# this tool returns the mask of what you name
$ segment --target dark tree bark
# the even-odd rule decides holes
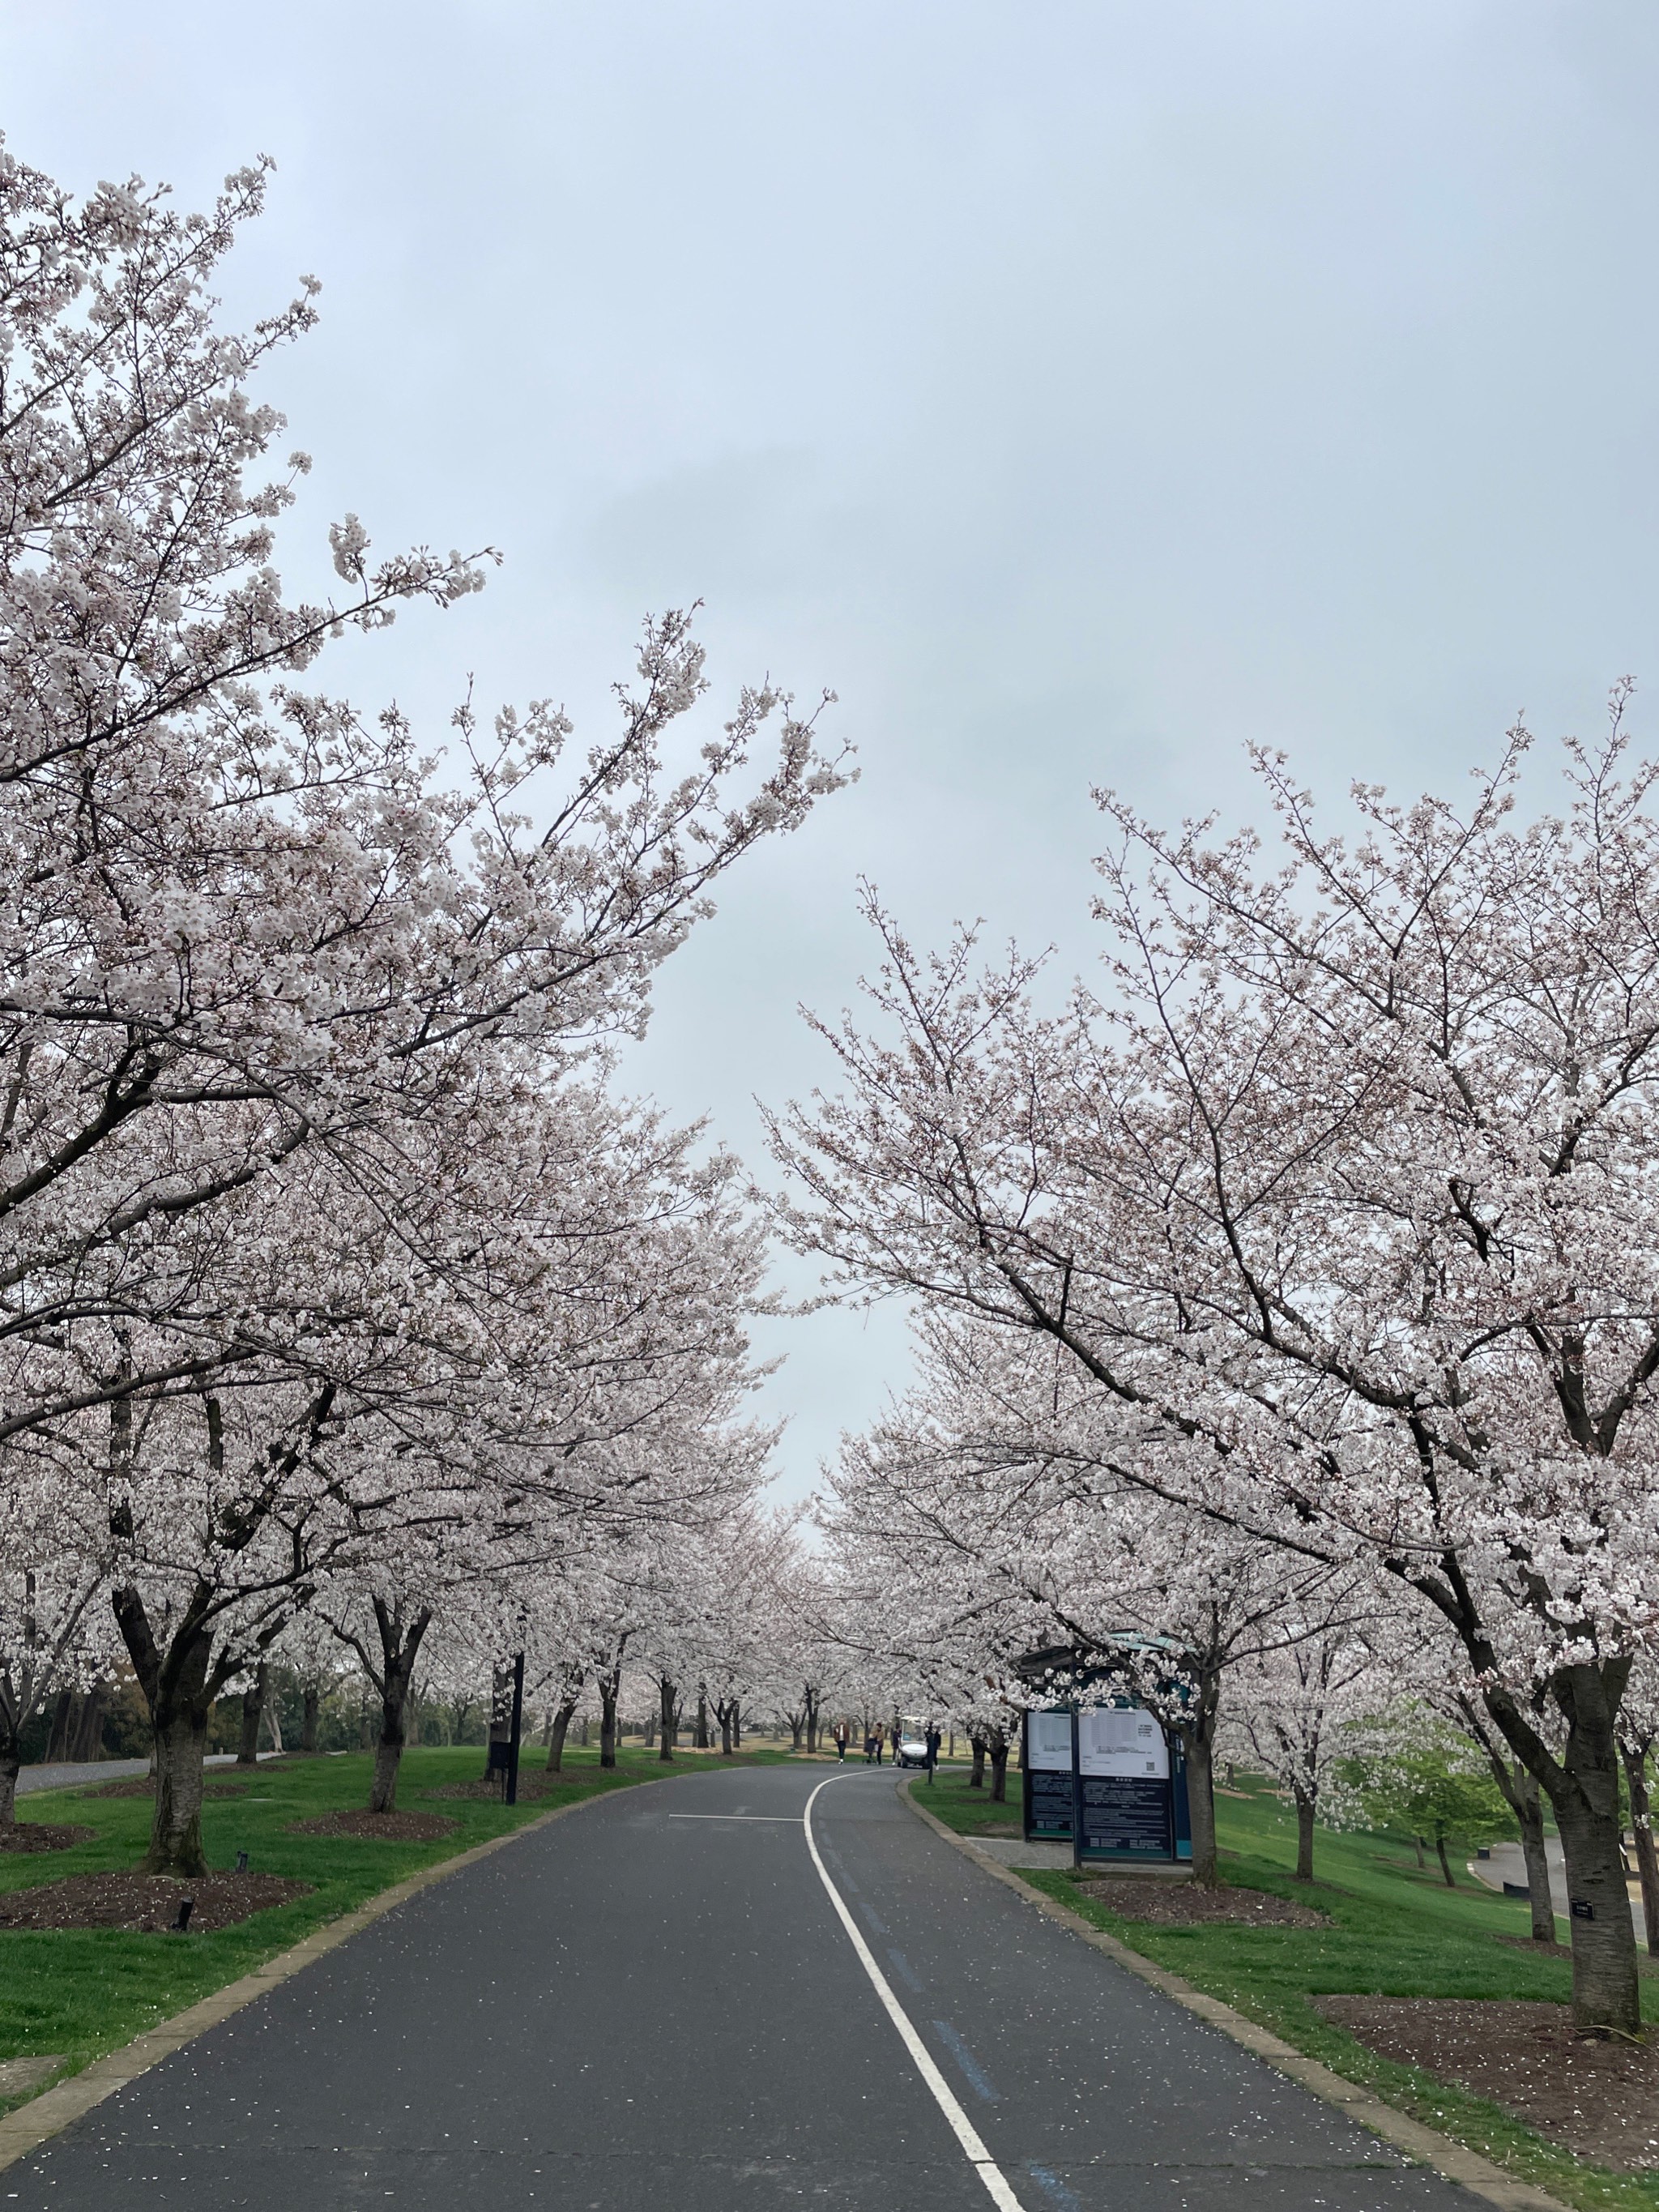
[[[1577,2027],[1638,2037],[1642,2031],[1636,1950],[1620,1841],[1620,1763],[1617,1738],[1618,1713],[1629,1676],[1629,1661],[1562,1667],[1551,1680],[1551,1695],[1568,1727],[1565,1752],[1559,1760],[1500,1682],[1482,1693],[1493,1723],[1550,1801],[1563,1846],[1571,1933],[1574,2020]]]
[[[1206,1656],[1188,1653],[1186,1662],[1194,1680],[1194,1692],[1177,1730],[1185,1755],[1192,1850],[1192,1879],[1196,1886],[1214,1888],[1218,1881],[1216,1838],[1212,1753],[1218,1719],[1221,1674],[1219,1664]]]
[[[211,1705],[236,1666],[224,1658],[214,1664],[211,1629],[204,1622],[210,1594],[199,1586],[164,1646],[157,1644],[141,1595],[131,1586],[118,1589],[112,1599],[116,1619],[149,1710],[154,1735],[153,1766],[156,1785],[149,1846],[142,1867],[145,1872],[192,1878],[207,1872],[201,1834],[203,1766]]]
[[[665,1676],[659,1678],[659,1697],[658,1715],[660,1735],[659,1762],[672,1762],[674,1759],[677,1731],[678,1692],[676,1685]]]
[[[400,1762],[406,1741],[406,1717],[411,1683],[421,1646],[433,1617],[430,1609],[422,1606],[406,1613],[401,1601],[389,1602],[377,1595],[372,1602],[377,1637],[373,1647],[353,1634],[346,1638],[357,1655],[380,1702],[380,1723],[368,1810],[374,1814],[394,1811]]]
[[[550,1773],[560,1772],[568,1728],[579,1701],[579,1692],[553,1709],[548,1747],[547,1771]]]
[[[1551,1945],[1556,1939],[1550,1872],[1544,1832],[1540,1786],[1522,1761],[1507,1755],[1508,1746],[1494,1733],[1488,1717],[1462,1695],[1456,1700],[1466,1728],[1486,1754],[1494,1781],[1516,1819],[1526,1869],[1532,1940]]]
[[[1650,1955],[1659,1956],[1659,1855],[1656,1851],[1651,1826],[1651,1803],[1647,1782],[1648,1743],[1621,1742],[1642,1897],[1647,1948]]]
[[[239,1749],[236,1763],[238,1766],[256,1766],[258,1762],[258,1741],[268,1688],[268,1666],[263,1660],[256,1668],[252,1682],[242,1693]]]
[[[1538,1782],[1517,1761],[1510,1771],[1513,1792],[1510,1799],[1517,1818],[1528,1880],[1532,1940],[1552,1945],[1557,1939],[1550,1871]]]
[[[820,1693],[817,1686],[808,1682],[803,1688],[803,1703],[805,1723],[806,1741],[805,1747],[809,1755],[816,1753],[818,1748],[820,1718]]]
[[[230,1680],[264,1658],[284,1624],[302,1572],[297,1550],[289,1581],[267,1589],[264,1613],[258,1628],[244,1628],[240,1643],[222,1642],[216,1655],[213,1648],[219,1615],[229,1599],[203,1579],[175,1613],[168,1610],[164,1644],[159,1640],[137,1588],[119,1583],[112,1595],[114,1614],[149,1714],[154,1736],[153,1769],[156,1784],[150,1845],[142,1867],[143,1871],[196,1878],[207,1871],[201,1839],[202,1768],[211,1706]],[[314,1443],[334,1401],[335,1385],[325,1384],[309,1408],[304,1433],[289,1442],[277,1459],[291,1469]],[[119,1496],[119,1470],[130,1461],[131,1402],[123,1400],[111,1408],[112,1487]],[[257,1511],[240,1520],[225,1508],[216,1531],[228,1557],[250,1540],[261,1524]],[[217,1474],[223,1469],[222,1421],[218,1401],[210,1395],[204,1398],[209,1466]],[[133,1534],[130,1505],[118,1502],[111,1515],[111,1535],[125,1541]]]
[[[83,1701],[70,1753],[71,1759],[77,1764],[91,1763],[101,1758],[105,1714],[108,1688],[107,1683],[101,1677],[93,1684]]]
[[[700,1685],[699,1689],[692,1745],[698,1750],[707,1751],[710,1747],[708,1703],[706,1686]]]
[[[300,1748],[305,1754],[317,1753],[321,1691],[319,1685],[313,1681],[304,1686],[302,1692],[302,1723]]]
[[[1454,1877],[1449,1861],[1446,1848],[1446,1834],[1443,1829],[1437,1828],[1435,1841],[1437,1853],[1445,1885],[1449,1887],[1455,1887]]]
[[[56,1699],[46,1749],[45,1764],[51,1765],[64,1763],[68,1759],[75,1714],[76,1696],[70,1688],[59,1690]]]
[[[969,1787],[976,1789],[983,1787],[986,1755],[986,1743],[982,1735],[975,1734],[970,1736],[971,1761]]]
[[[611,1671],[597,1678],[601,1709],[600,1742],[600,1765],[602,1769],[614,1769],[617,1765],[617,1705],[620,1681],[621,1666],[619,1662]]]
[[[1000,1803],[1006,1802],[1006,1773],[1010,1746],[1006,1732],[997,1727],[989,1733],[988,1747],[992,1774],[991,1802]]]
[[[787,1716],[791,1731],[793,1751],[799,1753],[803,1749],[805,1725],[805,1717],[803,1711],[792,1711]]]
[[[1302,1787],[1292,1784],[1297,1815],[1297,1856],[1294,1880],[1310,1883],[1314,1877],[1314,1842],[1316,1802]]]

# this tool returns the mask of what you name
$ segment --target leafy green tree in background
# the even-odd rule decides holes
[[[1514,1815],[1489,1774],[1474,1762],[1469,1744],[1421,1706],[1413,1705],[1356,1732],[1364,1744],[1348,1762],[1347,1783],[1368,1826],[1407,1832],[1417,1840],[1420,1857],[1426,1843],[1432,1840],[1446,1886],[1455,1887],[1446,1845],[1453,1838],[1477,1849],[1513,1832]]]

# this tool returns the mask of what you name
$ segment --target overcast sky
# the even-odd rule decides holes
[[[862,781],[726,885],[719,916],[667,969],[637,1079],[760,1164],[753,1098],[804,1091],[828,1073],[794,1010],[847,1003],[866,955],[853,896],[866,873],[920,939],[974,915],[1087,966],[1092,784],[1114,783],[1158,813],[1246,808],[1245,741],[1282,743],[1316,785],[1458,783],[1522,708],[1540,738],[1595,726],[1607,685],[1627,670],[1659,691],[1654,520],[1659,14],[1649,0],[631,0],[177,5],[0,0],[0,118],[13,150],[75,189],[136,170],[194,204],[257,151],[279,163],[271,209],[227,287],[239,315],[283,299],[301,270],[323,280],[324,324],[266,382],[316,462],[304,526],[356,508],[380,544],[499,545],[507,565],[450,617],[416,617],[337,667],[362,704],[396,692],[436,738],[470,672],[482,702],[551,693],[592,726],[644,611],[702,598],[717,702],[749,677],[840,693],[834,728],[860,748]],[[906,1372],[898,1319],[820,1316],[767,1329],[792,1489]]]

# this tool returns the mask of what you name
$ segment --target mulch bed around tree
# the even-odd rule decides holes
[[[1624,2171],[1659,2167],[1659,2047],[1577,2034],[1565,2004],[1540,2002],[1384,1997],[1357,1995],[1311,1997],[1315,2008],[1381,2055],[1464,2087],[1498,2106],[1547,2138],[1597,2164]]]
[[[398,1811],[382,1814],[359,1809],[336,1812],[288,1824],[288,1832],[306,1835],[350,1836],[378,1841],[430,1841],[453,1834],[459,1825],[455,1820],[437,1814]]]
[[[1083,1894],[1125,1918],[1157,1924],[1182,1925],[1220,1923],[1310,1928],[1332,1925],[1327,1914],[1267,1893],[1225,1886],[1210,1891],[1186,1882],[1133,1876],[1086,1878],[1078,1885]]]
[[[423,1799],[501,1802],[502,1794],[498,1781],[477,1778],[470,1781],[441,1785],[422,1790],[418,1793]],[[517,1794],[520,1803],[538,1798],[544,1794],[549,1778],[543,1769],[531,1774],[520,1774]]]
[[[89,1826],[52,1824],[24,1820],[0,1829],[0,1852],[34,1853],[65,1850],[94,1838],[97,1832]]]
[[[126,1798],[153,1797],[155,1791],[155,1777],[149,1775],[121,1778],[104,1784],[90,1786],[77,1792],[79,1796],[102,1798]],[[204,1786],[203,1796],[205,1800],[225,1799],[240,1796],[249,1785],[244,1781],[207,1782]]]
[[[183,1896],[194,1899],[189,1932],[207,1932],[228,1927],[308,1893],[314,1885],[256,1872],[210,1874],[191,1881],[126,1870],[76,1875],[54,1882],[0,1895],[0,1929],[114,1929],[156,1933],[170,1929]]]

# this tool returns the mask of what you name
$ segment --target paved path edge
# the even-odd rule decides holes
[[[1561,2201],[1509,2173],[1449,2136],[1422,2124],[1285,2042],[1234,2008],[1140,1954],[1058,1901],[1032,1887],[938,1819],[912,1795],[908,1777],[896,1792],[909,1810],[950,1844],[1041,1913],[1056,1921],[1125,1968],[1409,2156],[1507,2212],[1570,2212]]]
[[[100,2058],[0,2119],[0,2172],[15,2163],[132,2080],[426,1888],[551,1823],[620,1794],[605,1790],[550,1810],[498,1837],[425,1868],[319,1928],[297,1944]],[[629,1787],[647,1786],[678,1778],[669,1774],[647,1776]]]

